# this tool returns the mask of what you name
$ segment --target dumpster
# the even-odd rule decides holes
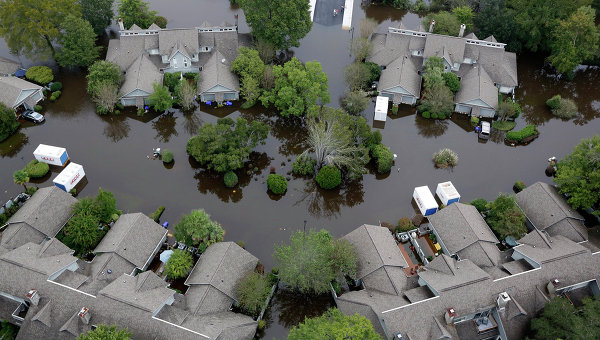
[[[81,165],[71,162],[53,181],[55,185],[66,192],[70,192],[85,175],[84,169]]]
[[[51,165],[64,166],[69,159],[66,148],[52,146],[43,144],[40,144],[33,153],[34,157],[40,162],[43,162]]]

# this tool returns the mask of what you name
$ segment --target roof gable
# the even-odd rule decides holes
[[[208,59],[201,72],[202,77],[198,88],[199,94],[201,94],[208,91],[217,85],[219,85],[234,91],[239,91],[239,81],[236,75],[231,72],[229,65],[229,61],[225,59],[222,53],[217,50],[212,53],[210,58]]]
[[[496,87],[486,71],[480,66],[471,66],[468,72],[461,78],[461,86],[459,90],[456,94],[456,103],[472,103],[473,105],[486,106],[494,109],[498,109],[498,91]]]
[[[107,297],[153,313],[161,307],[175,294],[174,290],[167,288],[167,283],[161,279],[151,271],[147,271],[134,276],[124,274],[102,289],[99,294]]]

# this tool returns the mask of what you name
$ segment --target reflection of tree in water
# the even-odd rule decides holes
[[[278,312],[279,322],[282,325],[287,328],[293,327],[304,321],[305,317],[314,317],[322,315],[326,310],[334,306],[334,302],[330,294],[315,295],[306,295],[284,289],[279,289],[274,296],[272,307],[273,312]]]
[[[190,135],[196,135],[198,132],[203,123],[203,121],[200,117],[200,116],[194,113],[190,113],[192,114],[184,114],[183,116],[185,120],[183,126],[186,132]]]
[[[324,190],[318,187],[316,181],[312,180],[307,183],[299,200],[293,205],[297,205],[305,201],[308,210],[311,215],[318,218],[323,217],[334,217],[339,215],[341,206],[353,207],[364,202],[364,194],[363,185],[361,180],[347,182],[343,187],[333,190]]]
[[[448,128],[449,124],[447,119],[443,120],[433,119],[427,119],[420,117],[418,114],[415,119],[415,124],[417,128],[419,135],[420,135],[426,138],[430,138],[432,137],[436,138],[444,134]]]
[[[21,132],[17,132],[1,143],[0,144],[0,157],[7,157],[11,158],[17,155],[29,141],[28,136]]]
[[[489,140],[493,142],[493,143],[500,144],[504,143],[505,135],[506,137],[506,132],[501,130],[493,129],[492,129]]]
[[[178,134],[175,128],[176,126],[176,117],[174,117],[173,113],[167,113],[160,116],[156,120],[152,122],[153,129],[155,129],[157,133],[156,139],[157,137],[160,142],[166,143],[169,142],[171,136],[173,135],[177,136]]]
[[[281,144],[279,147],[279,153],[286,156],[297,155],[306,149],[305,142],[307,132],[304,118],[294,116],[286,117],[279,117],[278,113],[274,110],[267,110],[258,104],[250,110],[241,111],[241,117],[250,121],[257,120],[269,125],[270,129],[270,134],[276,138]],[[259,112],[263,110],[265,112]]]
[[[127,138],[131,128],[126,120],[127,120],[127,116],[111,116],[104,119],[107,124],[104,130],[104,135],[114,142],[117,142],[124,138]]]
[[[233,188],[227,188],[224,184],[224,173],[221,173],[203,168],[198,166],[198,163],[194,161],[190,156],[190,163],[192,167],[198,169],[194,177],[198,182],[197,188],[202,194],[213,193],[222,201],[227,203],[231,202],[235,203],[241,200],[243,196],[243,188],[247,186],[255,174],[253,170],[256,166],[259,172],[263,170],[269,165],[270,161],[266,153],[260,153],[254,152],[250,154],[249,161],[245,163],[245,167],[234,172],[238,175],[238,185]]]

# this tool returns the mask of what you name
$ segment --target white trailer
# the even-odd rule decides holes
[[[429,186],[423,186],[414,188],[413,197],[420,211],[423,216],[428,216],[433,214],[437,212],[438,206],[437,202],[436,202],[434,197],[428,187]]]
[[[81,165],[71,162],[53,181],[55,185],[66,192],[70,192],[85,175],[84,169]]]
[[[375,115],[374,120],[378,121],[382,121],[385,122],[387,118],[387,114],[389,106],[389,98],[384,96],[378,96],[376,100],[375,113]]]
[[[439,183],[437,186],[436,193],[442,203],[447,206],[455,202],[459,202],[460,198],[460,194],[458,193],[456,189],[453,185],[449,180],[448,182]]]
[[[33,153],[34,157],[40,162],[43,162],[51,165],[64,166],[69,159],[66,148],[57,147],[43,144],[40,144]]]

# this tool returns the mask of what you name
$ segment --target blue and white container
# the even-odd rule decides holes
[[[452,183],[453,182],[448,181],[448,182],[439,183],[437,186],[436,193],[442,203],[447,206],[460,200],[460,195],[455,188]]]
[[[85,175],[84,169],[81,165],[71,162],[53,181],[55,185],[64,191],[67,192],[74,188]]]
[[[428,186],[415,187],[413,194],[413,197],[420,211],[423,216],[428,216],[436,213],[438,209],[438,205],[434,197],[428,187]]]
[[[40,162],[43,162],[51,165],[64,166],[69,159],[66,148],[57,147],[43,144],[40,144],[33,153],[34,157]]]

